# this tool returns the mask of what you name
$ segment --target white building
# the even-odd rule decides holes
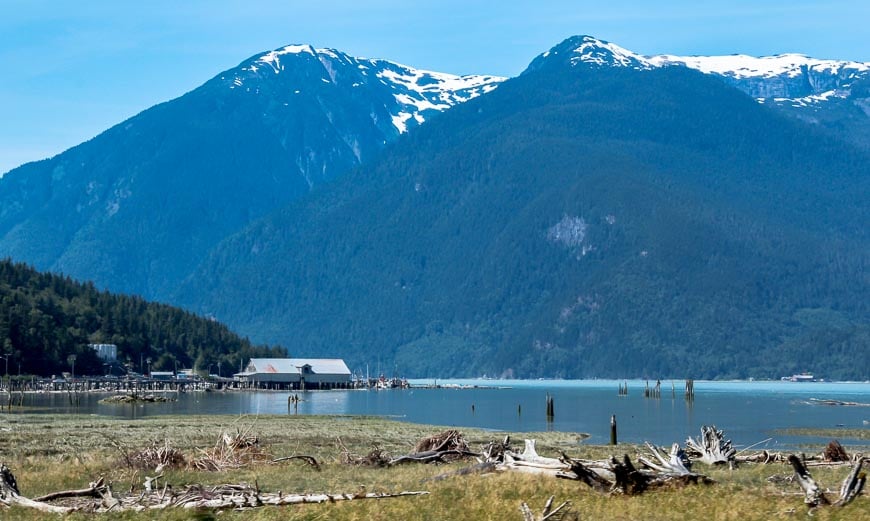
[[[114,344],[89,344],[89,347],[94,350],[96,354],[102,361],[107,362],[113,362],[117,361],[117,346]]]
[[[263,358],[255,358],[250,360],[244,371],[234,376],[251,387],[279,389],[323,389],[346,388],[350,387],[352,378],[350,370],[342,359]]]

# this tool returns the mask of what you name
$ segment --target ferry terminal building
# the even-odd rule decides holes
[[[251,388],[294,390],[343,389],[352,387],[352,374],[342,359],[267,358],[252,358],[244,370],[234,375],[242,385]]]

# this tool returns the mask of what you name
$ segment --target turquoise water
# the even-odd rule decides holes
[[[296,409],[287,405],[288,392],[202,393],[180,394],[177,402],[162,404],[113,405],[98,403],[100,396],[85,396],[79,407],[71,407],[65,394],[27,396],[25,404],[29,412],[72,412],[134,418],[164,414],[301,414],[377,415],[415,423],[514,431],[538,431],[551,430],[591,434],[587,443],[608,443],[611,414],[617,415],[620,441],[665,444],[685,441],[687,436],[700,436],[700,426],[714,424],[723,429],[737,446],[743,447],[764,441],[757,447],[779,450],[805,442],[829,441],[781,435],[778,430],[797,427],[870,429],[870,406],[834,406],[812,403],[812,399],[827,399],[870,404],[870,383],[716,382],[695,381],[695,400],[687,403],[681,395],[682,381],[675,381],[676,398],[672,397],[670,380],[662,382],[662,399],[643,398],[644,381],[629,381],[629,396],[617,396],[618,380],[557,381],[437,380],[438,385],[478,386],[474,388],[419,388],[379,391],[321,391],[298,393],[302,400]],[[555,420],[548,422],[545,415],[546,394],[554,397]],[[415,380],[412,384],[432,384],[433,380]],[[848,448],[849,440],[841,440]]]

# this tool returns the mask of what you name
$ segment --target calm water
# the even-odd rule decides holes
[[[870,429],[870,407],[820,405],[811,403],[810,398],[870,403],[870,383],[714,382],[695,382],[695,403],[687,403],[680,395],[680,382],[676,382],[676,399],[671,398],[671,382],[663,382],[661,400],[645,399],[642,394],[644,382],[629,381],[630,394],[626,397],[617,396],[617,381],[512,381],[438,380],[439,385],[448,383],[498,387],[469,389],[422,389],[375,391],[324,391],[301,393],[298,414],[376,415],[410,422],[461,427],[477,427],[496,430],[533,431],[551,430],[592,434],[588,443],[608,442],[610,415],[617,414],[620,441],[637,442],[648,441],[662,445],[699,435],[701,425],[714,424],[724,429],[735,445],[744,447],[773,437],[758,448],[780,449],[808,441],[825,441],[779,435],[775,430],[797,427],[839,427]],[[125,405],[100,404],[98,395],[84,396],[79,407],[71,407],[65,394],[29,396],[25,398],[26,412],[64,412],[136,418],[165,414],[294,414],[294,409],[287,404],[288,392],[227,393],[182,393],[174,403]],[[547,393],[554,397],[555,420],[548,424],[545,415],[545,400]],[[412,384],[433,383],[419,380]]]

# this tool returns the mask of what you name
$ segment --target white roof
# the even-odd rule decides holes
[[[315,374],[335,374],[350,375],[351,373],[344,361],[341,359],[316,359],[294,358],[254,358],[250,360],[246,373],[269,373],[292,374],[300,374],[303,366],[307,365],[311,366],[311,372]]]

